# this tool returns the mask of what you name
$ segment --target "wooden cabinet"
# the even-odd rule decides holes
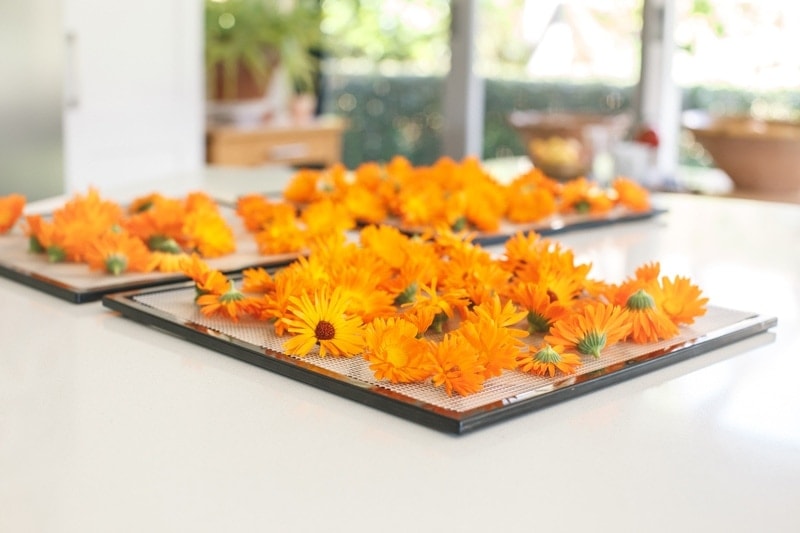
[[[207,163],[215,165],[238,166],[253,166],[269,163],[278,163],[299,166],[329,166],[341,160],[343,124],[342,120],[332,118],[313,121],[306,124],[267,124],[255,127],[218,126],[209,128],[207,134]]]

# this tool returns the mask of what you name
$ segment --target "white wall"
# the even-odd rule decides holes
[[[99,0],[64,0],[65,60],[64,154],[65,158],[64,184],[66,192],[82,191],[91,185],[100,188],[161,179],[199,170],[204,164],[203,4],[200,0],[138,0],[134,2]]]

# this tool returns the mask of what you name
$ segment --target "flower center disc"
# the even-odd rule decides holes
[[[335,329],[333,325],[326,321],[322,320],[318,322],[318,323],[315,329],[315,335],[317,339],[322,340],[329,340],[334,338],[335,334]]]

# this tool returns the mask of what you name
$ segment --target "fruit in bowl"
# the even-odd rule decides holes
[[[591,171],[599,130],[605,140],[607,150],[617,141],[625,136],[630,125],[630,116],[623,114],[608,114],[569,112],[543,112],[532,110],[512,112],[508,117],[508,122],[517,132],[524,145],[533,164],[551,178],[564,181],[587,175]]]
[[[542,138],[533,138],[528,145],[528,150],[532,160],[548,174],[555,174],[555,177],[562,176],[576,176],[584,172],[583,149],[581,142],[574,138],[555,135],[550,137]]]
[[[728,175],[737,189],[774,192],[787,192],[800,191],[800,122],[759,119],[748,115],[715,115],[702,110],[690,110],[683,113],[682,124],[706,151],[717,167]]]

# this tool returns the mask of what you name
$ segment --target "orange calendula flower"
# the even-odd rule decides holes
[[[348,316],[345,312],[347,302],[342,296],[342,291],[338,287],[332,291],[320,291],[315,293],[313,301],[308,294],[303,294],[299,297],[293,295],[289,299],[291,303],[289,310],[296,318],[287,320],[288,330],[294,336],[283,343],[287,354],[306,356],[315,346],[319,345],[319,354],[321,358],[329,353],[336,356],[352,357],[363,350],[364,344],[361,319],[356,316]]]
[[[182,273],[194,281],[197,282],[205,278],[212,269],[209,266],[198,254],[195,253],[181,258],[181,269]]]
[[[671,321],[669,317],[656,306],[654,298],[643,289],[639,289],[627,299],[626,306],[629,312],[630,328],[630,337],[633,342],[642,343],[655,342],[662,339],[666,339],[676,336],[679,332],[678,327]]]
[[[483,373],[486,378],[500,375],[503,370],[510,370],[516,368],[516,359],[523,344],[520,338],[526,336],[528,332],[511,327],[503,326],[500,321],[495,320],[488,313],[475,313],[462,323],[456,331],[468,341],[476,352],[479,364],[484,368]],[[520,320],[514,320],[515,324]]]
[[[546,333],[553,323],[564,318],[568,315],[568,308],[556,298],[553,298],[553,293],[549,291],[546,285],[530,282],[523,282],[510,285],[508,295],[511,299],[527,311],[526,317],[529,333]]]
[[[171,273],[182,272],[184,263],[184,261],[189,258],[189,254],[152,251],[151,253],[154,263],[154,269],[160,272]]]
[[[557,211],[557,207],[556,198],[551,191],[540,187],[532,187],[528,188],[520,187],[509,189],[508,196],[508,205],[506,216],[511,222],[520,223],[535,222],[543,219],[553,214]]]
[[[138,238],[124,232],[111,232],[106,233],[87,244],[85,260],[93,270],[101,270],[114,275],[118,275],[127,272],[151,272],[155,266],[155,260],[145,244]]]
[[[26,202],[25,196],[18,194],[11,194],[0,198],[0,234],[8,232],[20,217],[24,209]]]
[[[562,191],[561,204],[561,211],[565,212],[590,213],[601,213],[609,211],[613,208],[614,203],[605,190],[601,188],[596,184],[588,180],[584,176],[570,181],[564,184]]]
[[[257,268],[251,268],[243,270],[242,291],[250,293],[267,293],[275,289],[275,282],[271,274],[263,268],[259,267]]]
[[[437,280],[435,279],[428,285],[421,285],[415,301],[405,305],[409,308],[408,312],[412,314],[420,312],[426,315],[431,312],[434,317],[432,328],[437,332],[441,332],[444,324],[448,319],[454,317],[454,310],[465,310],[468,304],[466,292],[462,290],[454,289],[443,291],[437,290]]]
[[[361,223],[368,224],[378,224],[384,221],[388,215],[387,207],[379,196],[365,186],[361,185],[357,185],[347,189],[342,201],[350,216]]]
[[[577,350],[579,353],[599,357],[603,349],[624,339],[628,336],[631,327],[627,310],[615,305],[598,303],[590,303],[572,313],[567,317],[554,323],[544,340],[552,346],[563,346],[567,350]]]
[[[321,172],[313,169],[301,169],[295,173],[283,191],[284,198],[290,202],[301,203],[309,203],[318,199],[322,196],[317,187],[321,177]]]
[[[307,206],[303,211],[300,218],[305,225],[308,236],[322,236],[342,233],[355,227],[355,222],[343,205],[336,203],[329,199],[323,199]]]
[[[679,325],[684,324],[688,325],[693,323],[695,318],[705,314],[708,298],[704,298],[700,289],[687,278],[678,276],[672,279],[663,276],[661,283],[661,289],[657,296],[657,303],[659,307],[670,319],[674,323]]]
[[[253,309],[253,300],[237,289],[232,281],[227,281],[227,287],[221,292],[207,292],[198,296],[195,303],[200,307],[201,312],[206,316],[220,316],[227,317],[236,323],[241,316],[249,314]]]
[[[182,229],[187,238],[186,246],[191,250],[197,251],[204,257],[210,258],[223,256],[235,252],[236,244],[232,229],[218,212],[208,209],[198,209],[188,212],[184,220]]]
[[[617,202],[629,208],[634,211],[648,211],[651,207],[649,194],[647,190],[637,183],[629,179],[620,177],[614,180],[612,184],[613,189],[617,192],[618,196]]]
[[[255,239],[260,253],[265,255],[291,253],[301,251],[308,243],[308,235],[297,223],[293,218],[292,220],[283,220],[270,224],[255,234]]]
[[[378,318],[365,327],[365,346],[364,357],[367,361],[376,378],[380,380],[387,380],[393,383],[405,383],[422,381],[430,376],[432,369],[430,358],[430,345],[427,341],[417,338],[418,330],[413,324],[401,318],[390,318],[386,319]]]
[[[558,345],[552,346],[546,343],[538,347],[532,346],[518,358],[518,366],[519,370],[536,375],[554,377],[557,370],[564,374],[574,374],[577,368],[581,363],[581,359],[577,354],[565,351],[563,346]]]
[[[435,343],[432,349],[433,372],[431,376],[434,386],[444,386],[448,397],[455,393],[464,396],[481,391],[485,380],[485,369],[479,360],[474,347],[464,336],[454,332],[446,334],[441,342]]]
[[[259,319],[271,321],[276,335],[281,336],[286,335],[289,325],[288,321],[296,319],[291,310],[294,305],[290,300],[293,296],[304,292],[304,287],[309,286],[305,277],[299,274],[298,270],[289,267],[278,271],[274,277],[274,288],[263,295],[263,302],[259,307]]]

